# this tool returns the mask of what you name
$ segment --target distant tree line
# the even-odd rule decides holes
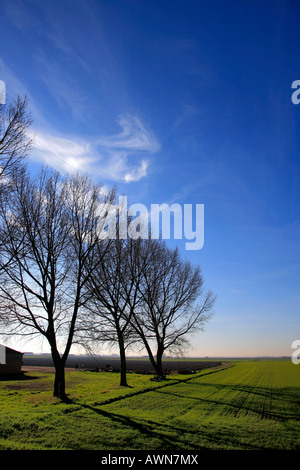
[[[0,109],[0,315],[1,334],[29,336],[36,335],[43,336],[49,344],[55,369],[54,396],[66,401],[65,366],[72,345],[76,341],[88,346],[109,342],[118,345],[120,356],[120,384],[127,387],[126,366],[126,350],[134,344],[143,346],[146,350],[156,375],[160,379],[164,379],[163,354],[167,351],[182,351],[187,345],[188,335],[203,328],[211,316],[215,298],[211,291],[204,292],[204,283],[200,268],[181,257],[178,249],[169,248],[163,240],[144,239],[140,237],[112,238],[105,236],[107,221],[107,209],[116,201],[116,192],[114,188],[104,191],[103,186],[87,176],[77,175],[64,175],[45,167],[35,176],[26,169],[26,157],[32,144],[28,131],[31,121],[27,111],[27,100],[19,99],[7,109],[3,105]]]

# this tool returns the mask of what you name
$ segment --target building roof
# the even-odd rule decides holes
[[[0,348],[5,348],[7,353],[10,354],[18,354],[23,355],[23,353],[19,351],[12,349],[4,345],[1,345],[0,343]]]

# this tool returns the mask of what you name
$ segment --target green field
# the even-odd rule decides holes
[[[120,388],[118,373],[67,372],[67,391],[73,403],[69,404],[62,403],[52,397],[53,373],[28,372],[23,380],[0,381],[0,450],[21,449],[35,450],[39,449],[96,450],[171,450],[236,449],[246,450],[259,449],[278,449],[291,450],[300,449],[300,366],[295,365],[289,360],[245,360],[233,362],[229,368],[206,370],[199,374],[188,376],[170,376],[167,382],[154,382],[147,376],[132,374],[128,376],[130,388]]]

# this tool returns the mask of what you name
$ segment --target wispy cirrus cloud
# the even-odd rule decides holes
[[[148,163],[146,160],[142,160],[139,166],[130,170],[126,173],[124,177],[124,181],[127,183],[138,181],[147,175]]]
[[[146,129],[141,120],[136,117],[131,115],[119,116],[117,120],[122,130],[119,134],[114,135],[98,139],[97,142],[98,145],[110,148],[119,148],[126,149],[131,152],[136,150],[141,151],[143,150],[153,152],[159,150],[160,146],[156,138],[150,130]]]
[[[13,73],[0,58],[0,65],[1,77],[8,85],[8,91],[10,95],[22,94],[21,95],[29,94],[30,100],[30,111],[34,119],[34,124],[37,122],[42,131],[32,128],[32,132],[35,146],[31,155],[32,159],[50,166],[60,171],[71,173],[77,171],[88,173],[112,181],[129,183],[138,181],[147,176],[148,170],[151,163],[151,156],[160,149],[160,145],[154,133],[138,117],[131,114],[119,116],[117,120],[120,130],[117,134],[101,136],[96,136],[89,139],[85,137],[81,138],[77,136],[65,136],[56,132],[49,125],[38,105],[22,83]],[[73,108],[81,108],[78,98]],[[60,82],[60,88],[61,94],[64,90]],[[65,98],[70,104],[70,96]],[[66,86],[67,94],[69,89]]]
[[[91,154],[89,144],[85,142],[80,142],[75,140],[44,133],[36,133],[34,137],[34,148],[32,156],[34,160],[43,162],[47,165],[52,167],[57,170],[71,173],[75,171],[89,171],[90,166],[95,162]]]
[[[121,128],[120,133],[114,135],[94,138],[89,141],[86,139],[80,139],[76,137],[68,138],[61,136],[57,136],[50,133],[43,133],[37,132],[35,136],[35,146],[33,154],[33,158],[57,169],[58,170],[70,173],[75,172],[86,172],[91,174],[111,181],[128,183],[135,182],[146,176],[150,163],[149,158],[145,157],[145,153],[148,155],[157,152],[160,147],[159,143],[153,133],[145,127],[141,120],[135,116],[129,115],[118,117],[118,122]]]

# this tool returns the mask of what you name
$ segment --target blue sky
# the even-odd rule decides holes
[[[120,193],[126,194],[130,203],[142,203],[148,207],[155,203],[204,204],[204,247],[197,251],[185,251],[185,241],[170,241],[170,245],[178,244],[184,256],[201,265],[206,286],[218,294],[214,318],[207,324],[205,332],[193,338],[192,355],[292,355],[291,343],[300,337],[299,323],[300,303],[300,199],[299,180],[300,106],[292,103],[292,81],[300,79],[299,39],[300,35],[298,22],[300,6],[297,1],[186,0],[116,1],[1,0],[0,57],[0,80],[5,80],[8,99],[28,93],[37,145],[29,160],[33,171],[45,163],[62,171],[84,171],[108,186],[116,185]]]

